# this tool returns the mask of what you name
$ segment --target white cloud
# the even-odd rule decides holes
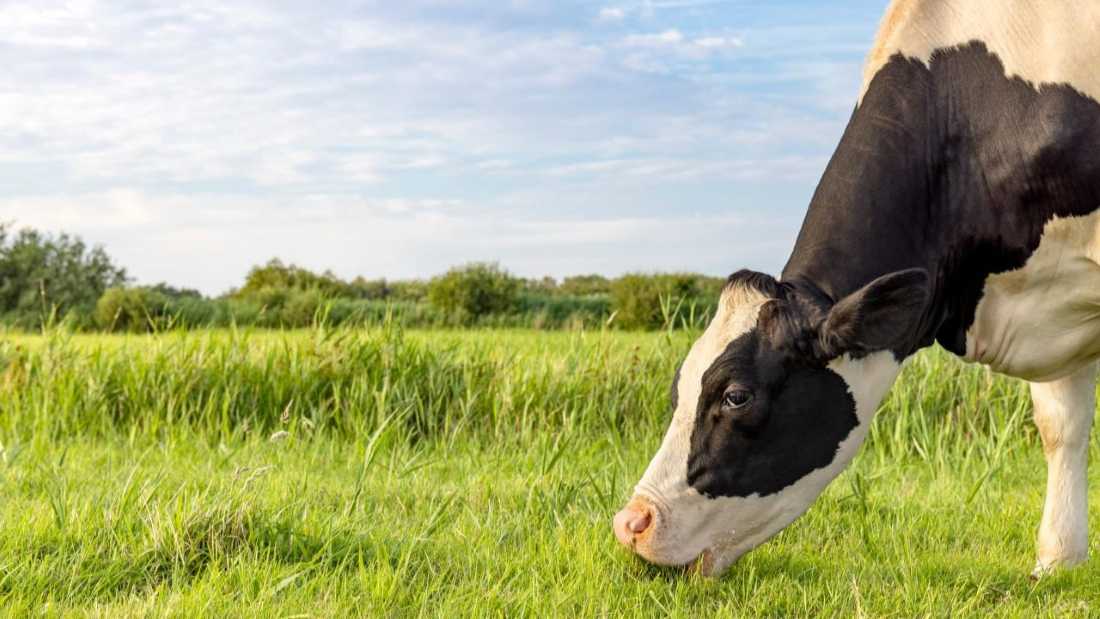
[[[739,37],[725,37],[710,36],[694,39],[693,44],[699,47],[710,49],[731,48],[739,48],[744,46],[744,42]]]
[[[223,182],[228,179],[268,186],[292,183],[377,183],[403,170],[436,168],[450,161],[448,151],[493,150],[499,141],[532,144],[528,136],[499,130],[500,111],[534,92],[574,87],[606,67],[602,48],[569,34],[524,35],[459,26],[379,20],[343,20],[341,15],[284,13],[264,4],[227,9],[201,3],[188,10],[137,9],[121,4],[91,4],[84,14],[38,12],[29,5],[6,8],[13,17],[5,40],[15,48],[15,68],[0,75],[0,109],[7,119],[4,133],[25,136],[18,146],[0,137],[0,158],[52,162],[59,175],[88,183]],[[74,54],[63,46],[40,53],[29,41],[76,36],[90,28],[105,54]],[[345,153],[367,150],[370,161]],[[518,109],[502,116],[515,118],[524,114]]]
[[[846,30],[841,48],[819,24],[773,30],[740,30],[741,15],[704,0],[625,2],[604,6],[592,20],[593,7],[529,2],[411,0],[356,10],[341,3],[220,2],[209,0],[154,5],[136,0],[72,0],[61,4],[18,1],[0,2],[0,39],[6,62],[0,76],[0,166],[0,218],[54,230],[69,230],[103,243],[144,281],[166,279],[215,291],[235,282],[249,265],[276,254],[308,264],[376,275],[423,275],[471,258],[497,258],[531,270],[562,273],[568,263],[556,248],[578,238],[568,262],[579,270],[641,268],[648,259],[691,261],[691,243],[671,242],[683,255],[653,256],[628,242],[631,235],[651,243],[662,227],[688,239],[692,224],[649,215],[686,204],[654,195],[697,190],[689,205],[707,225],[734,227],[714,213],[752,210],[733,187],[775,179],[808,193],[847,115],[862,54]],[[627,35],[616,22],[648,29]],[[543,252],[524,253],[517,248],[528,241]]]
[[[684,69],[683,63],[689,63],[708,60],[715,57],[729,56],[745,47],[745,42],[741,37],[732,35],[715,35],[711,34],[689,37],[679,30],[671,29],[657,33],[632,34],[623,38],[620,43],[621,48],[633,51],[624,57],[624,65],[639,71],[651,73],[667,73],[678,72]],[[669,60],[674,60],[680,64],[670,65]]]
[[[332,269],[343,276],[409,277],[441,272],[453,264],[474,260],[501,260],[506,267],[528,276],[596,271],[614,273],[655,268],[700,268],[700,263],[720,272],[730,263],[776,268],[767,254],[793,237],[797,221],[774,217],[758,218],[739,215],[695,215],[672,213],[663,216],[577,217],[479,216],[460,200],[355,199],[318,195],[292,202],[273,212],[268,204],[252,198],[230,195],[203,196],[153,195],[126,188],[75,196],[0,201],[0,220],[15,220],[41,229],[74,231],[94,243],[103,243],[140,283],[152,283],[163,280],[217,294],[239,283],[252,265],[273,256],[315,269]],[[732,238],[769,238],[765,241],[727,242]],[[429,248],[409,254],[409,247]]]
[[[627,36],[624,40],[625,45],[631,47],[661,47],[678,44],[684,40],[684,35],[678,30],[674,29],[670,29],[659,33],[649,34],[634,34]]]
[[[617,45],[627,53],[621,59],[623,66],[638,72],[666,75],[683,74],[692,75],[698,72],[697,64],[718,60],[734,58],[742,52],[746,42],[742,37],[728,34],[705,34],[690,36],[677,29],[670,29],[655,33],[633,34],[623,37]],[[712,75],[712,70],[706,70],[703,75]]]
[[[826,162],[817,157],[782,157],[763,160],[731,159],[703,161],[688,159],[612,159],[582,162],[547,168],[544,172],[548,175],[556,177],[578,177],[582,176],[602,178],[607,182],[629,177],[672,182],[719,179],[745,181],[761,180],[782,181],[805,181],[815,179]]]
[[[372,21],[357,20],[339,24],[336,28],[336,36],[341,48],[348,51],[365,50],[373,50],[387,48],[396,48],[411,41],[408,34]]]
[[[151,195],[128,187],[101,192],[57,197],[20,198],[0,200],[0,220],[48,231],[65,231],[79,234],[91,243],[105,244],[110,252],[139,282],[150,283],[163,280],[196,287],[208,293],[219,293],[239,283],[251,265],[275,255],[318,269],[333,268],[349,276],[360,273],[416,275],[417,270],[402,262],[407,244],[430,242],[435,236],[451,234],[453,226],[470,227],[460,212],[464,202],[452,199],[374,199],[358,197],[315,195],[274,203],[252,197],[228,194],[202,195]],[[348,251],[355,247],[368,251]]]
[[[603,7],[598,14],[598,19],[602,21],[620,21],[626,17],[626,12],[623,8],[617,7]]]

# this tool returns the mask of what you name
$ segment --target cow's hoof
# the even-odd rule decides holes
[[[1039,559],[1030,576],[1031,580],[1038,581],[1057,572],[1080,564],[1087,560],[1087,553],[1080,555],[1074,555],[1066,558],[1050,559]]]
[[[1037,582],[1043,578],[1052,574],[1055,569],[1055,566],[1045,565],[1040,560],[1036,565],[1030,575],[1030,579],[1034,582]]]

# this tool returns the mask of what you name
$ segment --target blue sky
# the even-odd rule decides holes
[[[374,2],[152,2],[75,0],[61,3],[0,1],[0,220],[75,233],[104,246],[142,283],[165,281],[218,293],[240,282],[250,265],[275,257],[346,276],[425,277],[467,260],[495,260],[521,276],[689,269],[722,276],[743,266],[777,272],[785,261],[809,197],[855,103],[861,64],[886,1],[829,2],[686,0],[629,1],[417,0]]]

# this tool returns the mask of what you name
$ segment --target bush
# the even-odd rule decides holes
[[[344,297],[355,298],[356,292],[352,285],[341,280],[330,272],[317,274],[295,265],[284,265],[279,259],[273,259],[264,265],[253,267],[246,277],[245,284],[232,295],[243,298],[250,298],[270,290],[318,290],[328,298]]]
[[[549,296],[528,294],[521,297],[518,308],[519,314],[526,318],[521,326],[542,329],[567,328],[597,328],[605,323],[611,312],[610,301],[606,296]]]
[[[606,295],[610,293],[611,282],[608,278],[598,275],[582,275],[566,277],[559,287],[559,291],[564,294],[577,296]]]
[[[449,316],[461,322],[466,322],[490,315],[509,313],[515,309],[519,300],[520,280],[512,276],[494,263],[472,263],[464,266],[452,269],[445,274],[432,279],[428,287],[428,300],[435,307]]]
[[[260,303],[253,300],[230,299],[225,302],[226,312],[224,326],[251,327],[267,327],[272,326],[271,313]]]
[[[197,290],[186,288],[179,288],[162,282],[151,286],[144,287],[174,300],[187,299],[202,299],[203,295]]]
[[[354,294],[356,298],[375,300],[381,300],[387,298],[391,293],[391,289],[386,279],[368,280],[362,277],[358,277],[349,284],[349,288]]]
[[[555,278],[549,276],[545,276],[537,279],[532,278],[523,280],[520,287],[525,294],[538,295],[551,296],[559,293],[559,285]]]
[[[97,330],[144,332],[172,328],[195,329],[233,326],[277,329],[309,327],[320,321],[332,326],[369,326],[391,322],[414,328],[453,327],[506,327],[547,329],[620,327],[624,328],[699,327],[715,303],[724,280],[689,274],[655,275],[630,274],[613,282],[600,275],[569,276],[560,282],[552,277],[524,280],[514,277],[495,263],[473,263],[452,269],[428,282],[420,280],[388,281],[384,279],[343,281],[330,272],[318,273],[274,260],[251,269],[243,286],[218,299],[205,298],[199,291],[162,284],[128,288],[125,272],[114,266],[102,248],[87,248],[79,238],[64,235],[50,236],[29,229],[16,233],[0,222],[0,324],[19,329],[37,329],[47,322],[82,331]]]
[[[628,274],[611,282],[611,305],[615,315],[615,324],[626,329],[648,329],[687,326],[698,327],[705,323],[717,300],[717,294],[711,292],[713,279],[690,274]]]
[[[228,325],[229,319],[228,302],[221,300],[211,300],[196,296],[187,295],[176,299],[171,303],[171,311],[174,325],[182,328],[191,329]]]
[[[90,314],[100,296],[110,287],[123,285],[126,280],[125,270],[115,266],[104,250],[100,247],[88,248],[81,239],[64,234],[53,236],[26,228],[13,234],[9,225],[0,223],[0,313],[5,323],[24,328],[37,328],[50,318],[62,318],[74,325],[91,323]]]
[[[324,309],[326,304],[326,298],[320,290],[306,290],[292,291],[288,296],[278,315],[281,328],[300,328],[314,325]]]
[[[428,283],[421,280],[406,280],[404,281],[395,281],[387,283],[387,298],[399,302],[410,302],[419,303],[427,300],[428,288]]]
[[[106,291],[96,305],[96,323],[103,329],[110,331],[149,332],[169,327],[171,314],[169,298],[154,290],[146,288],[127,288],[115,287]]]

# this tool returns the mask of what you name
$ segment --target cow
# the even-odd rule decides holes
[[[1028,382],[1049,473],[1034,576],[1080,563],[1088,557],[1086,456],[1094,411],[1100,335],[1100,3],[1094,0],[895,0],[888,8],[867,61],[855,109],[814,193],[790,257],[778,278],[748,270],[729,277],[712,320],[691,348],[673,380],[671,426],[628,503],[612,520],[617,539],[643,558],[658,565],[689,566],[715,576],[798,518],[857,454],[877,408],[908,357],[935,343],[965,360]]]

